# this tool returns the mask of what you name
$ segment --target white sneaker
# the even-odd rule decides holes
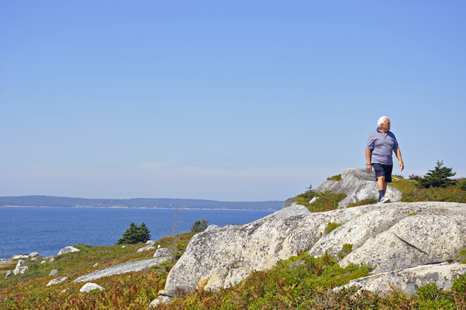
[[[390,202],[390,198],[388,196],[384,196],[380,201],[380,203],[389,203]]]

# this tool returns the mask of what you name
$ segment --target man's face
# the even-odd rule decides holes
[[[390,130],[391,124],[390,120],[387,118],[385,118],[384,122],[381,126],[380,128],[382,130],[380,131],[387,132]]]

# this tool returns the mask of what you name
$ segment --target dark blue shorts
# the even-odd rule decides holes
[[[376,179],[377,179],[381,176],[385,176],[385,182],[389,182],[388,183],[392,182],[392,175],[393,165],[386,165],[375,163],[374,164],[373,162],[372,167],[374,170],[376,175]]]

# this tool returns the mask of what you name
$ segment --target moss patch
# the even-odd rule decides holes
[[[327,234],[331,232],[337,228],[343,225],[341,224],[336,223],[332,222],[329,222],[327,226],[324,231],[325,234]]]
[[[327,180],[340,181],[341,181],[341,174],[337,174],[339,175],[335,175],[327,178]]]
[[[323,193],[316,193],[315,197],[320,197],[316,201],[311,204],[308,199],[301,196],[292,197],[298,202],[298,204],[306,206],[310,212],[323,212],[338,209],[338,203],[346,197],[347,195],[343,193],[341,194],[333,194],[329,192]]]

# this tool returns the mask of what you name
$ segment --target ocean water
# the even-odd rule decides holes
[[[120,209],[98,208],[40,208],[28,207],[20,208],[0,207],[0,259],[10,258],[14,255],[36,252],[43,256],[55,256],[62,247],[77,244],[85,244],[94,246],[115,244],[132,222],[139,225],[144,221],[151,232],[152,240],[157,240],[173,233],[175,220],[175,209]],[[214,224],[220,226],[234,224],[242,225],[256,220],[270,214],[275,211],[214,210],[192,210],[178,209],[177,232],[189,232],[191,226],[196,220],[209,219],[209,225]]]

